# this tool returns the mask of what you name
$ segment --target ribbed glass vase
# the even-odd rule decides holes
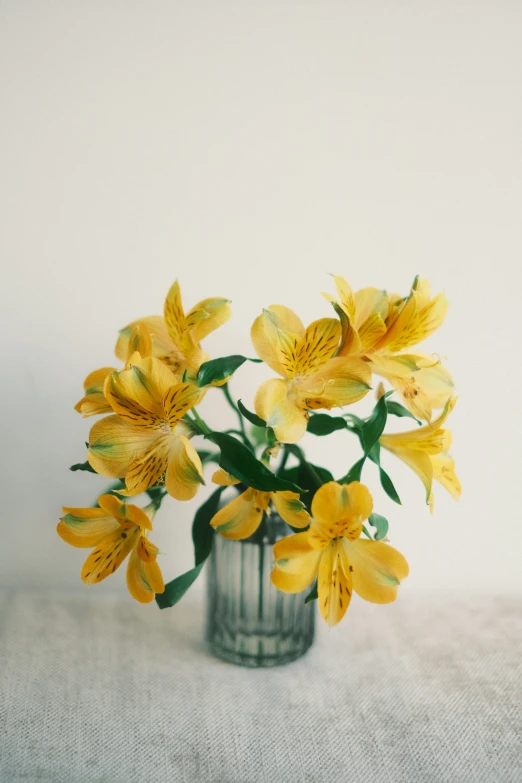
[[[271,584],[270,575],[273,565],[273,543],[292,532],[279,516],[273,513],[265,517],[259,529],[250,538],[239,541],[228,540],[219,535],[215,535],[213,548],[207,567],[207,617],[206,636],[211,650],[217,657],[241,665],[253,667],[267,667],[288,663],[303,655],[313,643],[315,627],[315,602],[303,603],[310,589],[298,594],[282,593]]]

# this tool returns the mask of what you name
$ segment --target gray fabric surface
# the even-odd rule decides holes
[[[249,783],[348,781],[356,783],[469,781],[513,783],[522,781],[521,738],[521,598],[477,595],[403,594],[393,606],[353,605],[343,624],[330,632],[320,623],[317,643],[303,660],[272,670],[247,670],[213,659],[202,646],[202,605],[189,596],[174,610],[143,609],[121,595],[101,595],[91,590],[70,595],[20,592],[2,594],[0,702],[1,744],[0,779],[4,783],[20,781],[124,783],[215,781]]]

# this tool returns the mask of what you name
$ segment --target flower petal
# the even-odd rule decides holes
[[[87,584],[93,584],[101,581],[111,574],[115,572],[136,544],[140,533],[139,527],[125,529],[120,526],[118,530],[104,538],[91,553],[85,562],[81,572],[82,581]]]
[[[200,485],[204,484],[202,464],[199,456],[196,450],[185,436],[174,433],[169,440],[170,444],[165,486],[170,495],[179,500],[189,500],[196,495]]]
[[[374,313],[365,320],[359,329],[358,333],[361,344],[361,348],[362,352],[370,351],[386,332],[386,326],[383,320],[379,314]]]
[[[190,323],[191,317],[194,312],[202,311],[206,313],[206,318],[197,321],[191,332],[193,340],[198,343],[203,339],[230,319],[232,313],[230,305],[230,300],[223,298],[215,297],[203,300],[197,304],[192,309],[187,316],[187,322]]]
[[[165,416],[168,421],[171,428],[174,428],[177,423],[182,419],[186,412],[199,403],[203,397],[205,393],[202,389],[190,383],[179,383],[170,387],[167,392],[163,401],[163,405]]]
[[[133,504],[122,501],[113,494],[104,494],[98,498],[98,503],[101,509],[111,515],[121,523],[126,522],[133,525],[138,525],[143,529],[152,530],[152,526],[151,521],[145,510]]]
[[[343,545],[352,569],[353,588],[362,599],[375,603],[384,604],[395,600],[400,582],[408,576],[409,570],[407,562],[402,554],[388,544],[382,542],[362,539],[351,542],[344,541]]]
[[[313,548],[310,544],[307,531],[280,539],[274,546],[275,565],[271,575],[271,580],[275,587],[285,592],[299,593],[311,584],[317,573],[321,552]]]
[[[169,290],[164,305],[164,317],[166,325],[170,338],[177,347],[181,347],[186,325],[184,312],[182,303],[180,287],[176,280]]]
[[[330,627],[338,623],[343,617],[350,603],[352,592],[352,577],[347,556],[341,540],[337,539],[330,542],[321,555],[318,572],[318,601],[321,614]]]
[[[385,321],[388,315],[388,302],[386,292],[373,287],[368,287],[354,293],[355,307],[355,317],[354,326],[358,330],[372,314],[377,314]]]
[[[94,371],[87,376],[84,382],[84,387],[85,395],[76,405],[74,409],[86,417],[103,413],[112,412],[112,408],[106,399],[104,393],[104,386],[106,378],[112,373],[115,372],[115,368],[105,367]]]
[[[291,491],[280,491],[272,494],[272,502],[279,515],[286,523],[295,528],[302,528],[307,527],[310,523],[310,516],[307,511],[298,494]]]
[[[154,598],[157,593],[163,593],[165,589],[164,581],[161,572],[160,568],[155,559],[148,562],[144,561],[138,554],[138,547],[131,554],[128,564],[126,580],[128,589],[132,597],[140,603],[150,603]]]
[[[90,432],[89,439],[88,461],[98,474],[108,477],[119,478],[124,477],[133,461],[145,452],[162,433],[158,430],[141,429],[134,427],[118,416],[111,415],[95,423]]]
[[[428,503],[432,488],[433,474],[432,458],[426,454],[420,451],[407,448],[399,448],[387,446],[382,441],[382,436],[380,440],[382,445],[407,464],[411,469],[415,471],[421,480],[426,490],[426,498]]]
[[[286,330],[284,322],[280,321],[276,313],[270,310],[263,310],[262,314],[256,318],[251,328],[251,339],[255,350],[259,357],[279,375],[286,376],[286,371],[282,363],[283,356],[281,354],[281,338],[286,342],[291,339],[295,342],[298,338],[298,335],[290,331]]]
[[[167,468],[171,436],[163,434],[131,464],[125,476],[126,490],[121,492],[122,495],[135,496],[140,494],[158,482],[165,472]]]
[[[133,322],[120,331],[120,335],[116,345],[115,352],[117,356],[121,361],[126,362],[131,354],[129,351],[129,340],[133,330],[137,324],[142,323],[147,327],[152,341],[152,356],[159,359],[173,371],[182,373],[184,369],[184,358],[176,345],[172,341],[168,333],[164,318],[161,316],[149,316]]]
[[[229,473],[221,468],[217,469],[212,476],[212,482],[218,485],[223,486],[230,486],[235,485],[240,483],[238,479],[237,479]]]
[[[262,384],[255,395],[254,405],[257,415],[264,419],[269,427],[273,428],[278,442],[295,443],[303,437],[306,431],[308,419],[305,411],[289,398],[287,394],[287,382],[281,379],[269,379]]]
[[[340,276],[333,275],[340,302],[349,319],[351,324],[354,324],[355,320],[356,311],[354,294],[352,288],[344,278]]]
[[[455,472],[455,463],[452,457],[446,453],[442,453],[431,457],[431,461],[433,470],[433,478],[439,482],[450,494],[453,498],[458,499],[461,495],[461,484]]]
[[[310,375],[325,365],[335,352],[340,340],[342,331],[340,322],[336,319],[330,318],[322,318],[310,324],[303,335],[298,341],[296,346],[283,346],[281,350],[284,356],[283,364],[286,369],[287,377],[292,378],[296,375],[305,376]]]
[[[398,316],[385,335],[377,345],[378,349],[386,346],[388,351],[395,352],[420,343],[435,331],[442,323],[448,310],[448,302],[444,293],[439,294],[427,304],[425,304],[425,292],[419,291],[413,291]]]
[[[366,395],[370,388],[371,378],[371,372],[367,363],[356,357],[346,357],[340,356],[330,360],[313,375],[305,380],[301,385],[299,391],[299,397],[305,407],[311,410],[321,408],[330,409],[336,406],[343,406],[354,403]]]
[[[250,488],[227,504],[215,514],[210,523],[223,537],[234,540],[245,539],[252,535],[259,526],[262,520],[264,511],[266,511],[270,498],[270,493],[263,493]]]
[[[324,546],[326,541],[336,537],[346,535],[349,531],[351,536],[356,533],[350,529],[354,526],[358,529],[359,535],[362,528],[362,522],[369,517],[373,509],[373,502],[371,494],[366,486],[358,482],[352,482],[348,484],[342,484],[332,481],[322,485],[317,491],[313,498],[311,510],[313,519],[312,527],[310,534],[315,546]]]
[[[57,527],[57,531],[60,537],[70,545],[81,548],[90,548],[97,545],[108,535],[120,529],[120,525],[114,517],[101,508],[79,508],[63,507],[64,514]]]

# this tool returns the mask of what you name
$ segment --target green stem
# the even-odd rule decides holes
[[[277,475],[280,476],[284,470],[286,466],[290,453],[287,447],[283,445],[283,452],[282,459],[277,471]]]
[[[199,414],[196,408],[191,408],[193,416],[194,414],[195,421],[200,430],[201,434],[210,434],[212,431],[208,426],[203,420]]]
[[[243,417],[238,407],[234,401],[231,395],[229,390],[228,383],[227,383],[221,387],[224,393],[226,399],[231,408],[235,411],[239,421],[240,431],[235,431],[240,434],[245,444],[254,452],[254,448],[248,436],[246,431]]]

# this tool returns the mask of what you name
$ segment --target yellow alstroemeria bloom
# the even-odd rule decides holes
[[[409,575],[408,565],[403,555],[387,543],[360,538],[364,521],[372,514],[373,502],[369,490],[357,481],[344,486],[335,482],[330,482],[319,488],[312,502],[312,520],[309,530],[282,539],[274,545],[275,566],[271,576],[273,584],[284,592],[298,593],[307,588],[317,576],[318,603],[322,616],[330,626],[337,624],[343,617],[348,607],[354,590],[361,598],[374,603],[385,604],[395,600],[401,580]]]
[[[343,335],[338,355],[363,357],[368,363],[371,371],[387,379],[398,392],[409,410],[417,417],[430,421],[433,409],[442,408],[453,392],[454,386],[451,374],[442,365],[439,359],[419,353],[403,353],[408,349],[424,340],[440,326],[446,314],[448,305],[445,294],[441,293],[431,299],[429,284],[427,280],[416,278],[409,295],[404,299],[395,294],[388,296],[385,291],[374,288],[366,288],[354,293],[345,279],[334,275],[338,296],[338,305],[344,314]],[[323,294],[328,300],[335,301],[329,294]]]
[[[307,527],[310,522],[310,517],[297,493],[289,491],[265,492],[250,488],[224,506],[215,514],[210,523],[223,537],[234,540],[245,539],[252,535],[262,522],[264,512],[269,513],[269,505],[271,501],[277,512],[283,520],[293,527],[302,528]],[[211,481],[222,486],[230,486],[240,483],[237,479],[222,469],[218,469],[213,476]]]
[[[179,283],[176,281],[169,290],[164,307],[164,316],[149,316],[132,323],[121,330],[116,346],[116,355],[123,361],[127,355],[129,338],[136,323],[145,323],[149,330],[152,338],[152,355],[160,360],[181,376],[186,369],[192,376],[197,372],[201,364],[210,358],[200,346],[200,342],[212,332],[226,322],[231,316],[230,300],[218,297],[205,299],[199,302],[186,314],[183,308]]]
[[[447,402],[441,415],[430,424],[418,429],[406,432],[385,434],[380,437],[379,442],[383,447],[401,459],[418,474],[426,489],[426,498],[432,512],[434,503],[432,485],[434,480],[438,481],[457,500],[461,494],[461,484],[455,473],[455,464],[448,452],[452,438],[450,430],[441,428],[455,405],[458,398],[454,397]]]
[[[145,509],[121,501],[113,495],[107,494],[98,498],[99,508],[63,508],[64,515],[57,526],[57,532],[64,541],[73,546],[83,548],[95,547],[85,562],[81,572],[82,581],[87,584],[98,583],[116,571],[130,553],[127,571],[127,586],[132,597],[141,603],[150,603],[157,593],[163,593],[165,588],[163,578],[156,558],[159,551],[148,539],[148,531],[152,530],[151,518],[154,512],[154,507],[150,506]]]
[[[88,462],[100,475],[116,478],[125,478],[126,491],[120,494],[137,495],[164,478],[167,491],[177,500],[189,500],[195,495],[200,484],[204,484],[201,461],[198,454],[186,436],[189,431],[181,418],[202,399],[205,392],[188,382],[179,382],[175,375],[160,361],[152,357],[142,359],[135,353],[128,367],[107,377],[103,391],[115,414],[100,420],[92,427],[89,438]]]
[[[85,417],[112,412],[111,406],[105,396],[104,389],[106,378],[117,370],[112,367],[106,367],[94,371],[88,375],[84,382],[85,396],[76,404],[75,409]],[[152,353],[152,345],[150,333],[146,325],[138,322],[133,328],[126,346],[125,366],[127,367],[134,353],[138,352],[142,358],[148,358]]]
[[[332,358],[337,349],[341,335],[341,325],[337,319],[325,318],[315,321],[306,329],[294,311],[281,305],[272,305],[255,320],[251,330],[252,342],[259,357],[283,378],[269,379],[262,384],[256,395],[254,404],[256,412],[274,431],[279,442],[295,443],[305,434],[308,420],[308,410],[325,409],[351,404],[361,399],[370,388],[371,373],[366,362],[356,357],[346,357]]]

